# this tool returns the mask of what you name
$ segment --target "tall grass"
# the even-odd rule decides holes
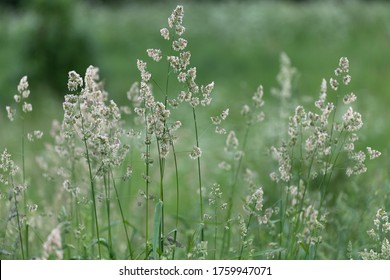
[[[127,93],[127,103],[120,106],[109,97],[100,80],[98,67],[89,66],[83,79],[75,70],[68,73],[68,92],[63,101],[63,120],[54,122],[50,133],[52,140],[35,160],[43,176],[33,175],[32,166],[25,163],[26,149],[25,139],[40,140],[42,132],[22,133],[21,174],[11,156],[18,153],[4,150],[1,160],[2,218],[1,255],[5,258],[26,259],[30,258],[57,259],[245,259],[253,258],[306,259],[330,258],[337,247],[329,243],[333,232],[343,228],[339,223],[346,220],[335,214],[344,205],[336,199],[343,196],[343,190],[332,189],[339,179],[345,185],[356,182],[357,176],[367,172],[368,161],[380,157],[380,152],[370,146],[363,149],[358,141],[363,125],[363,117],[353,106],[358,97],[347,88],[353,82],[348,57],[342,57],[332,74],[319,85],[319,97],[314,103],[294,106],[292,101],[297,71],[286,54],[282,53],[280,72],[277,77],[279,86],[271,91],[280,108],[265,113],[264,88],[260,85],[250,99],[242,102],[240,112],[233,112],[232,100],[226,98],[225,110],[214,109],[215,100],[225,100],[215,94],[217,86],[213,81],[200,82],[198,70],[192,62],[191,44],[185,39],[184,6],[177,6],[168,19],[168,25],[160,30],[162,48],[149,48],[136,65],[140,76]],[[388,214],[381,208],[375,221],[376,232],[370,234],[379,244],[373,253],[357,249],[361,258],[387,258]],[[7,105],[9,119],[32,112],[32,106],[24,100],[29,96],[27,78],[22,78],[14,99],[19,111]],[[353,248],[351,238],[343,244],[352,256]],[[166,69],[164,78],[153,73],[159,68]],[[229,122],[229,114],[237,115],[233,122]],[[29,198],[27,191],[40,194]],[[49,200],[45,192],[52,192]]]

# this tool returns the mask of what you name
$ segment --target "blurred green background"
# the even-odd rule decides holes
[[[192,64],[197,67],[199,85],[215,81],[215,112],[230,106],[229,124],[231,128],[243,126],[237,119],[241,106],[249,100],[259,84],[264,85],[266,117],[270,119],[279,113],[276,100],[270,93],[272,88],[278,86],[276,76],[279,70],[279,57],[281,52],[285,52],[298,72],[298,78],[294,88],[293,102],[310,102],[318,96],[321,79],[331,77],[340,57],[345,56],[349,57],[352,82],[349,87],[358,97],[357,106],[365,122],[361,137],[361,146],[370,146],[382,152],[382,157],[372,164],[362,180],[352,181],[353,189],[340,195],[341,201],[353,193],[359,198],[351,202],[348,209],[339,208],[341,215],[356,215],[348,218],[355,227],[352,231],[365,235],[366,228],[359,228],[360,214],[350,210],[372,206],[371,213],[375,213],[378,201],[388,202],[389,185],[388,172],[390,165],[388,157],[390,128],[387,120],[390,102],[390,1],[357,1],[353,0],[335,1],[279,1],[275,0],[251,1],[194,1],[89,0],[0,0],[0,150],[10,146],[17,150],[19,133],[6,119],[5,106],[11,103],[21,76],[28,75],[34,109],[26,124],[31,130],[40,129],[46,132],[47,141],[52,118],[61,118],[62,98],[67,92],[67,72],[74,69],[82,75],[90,64],[100,68],[101,77],[111,98],[121,105],[126,105],[126,94],[132,83],[139,80],[139,73],[136,66],[137,59],[146,59],[146,48],[163,48],[167,43],[161,38],[159,30],[167,25],[167,18],[177,4],[184,4],[185,12],[184,22]],[[268,170],[263,156],[259,173],[266,178]],[[265,130],[260,129],[251,136],[265,134],[274,128],[270,122]],[[165,77],[166,73],[153,71],[153,75]],[[252,161],[264,150],[252,154]],[[42,143],[34,143],[38,149],[43,147]],[[347,244],[348,238],[344,239],[343,246]]]
[[[217,92],[226,100],[232,99],[232,105],[243,96],[249,97],[259,84],[264,84],[266,96],[277,83],[275,78],[279,67],[279,54],[285,51],[299,72],[299,82],[295,93],[297,97],[317,96],[321,78],[331,76],[340,56],[348,56],[351,63],[352,87],[359,98],[362,113],[372,130],[366,136],[375,140],[381,150],[387,148],[389,131],[387,123],[387,107],[390,102],[390,92],[388,80],[390,76],[390,1],[195,1],[185,0],[179,2],[185,5],[185,17],[186,35],[192,55],[192,63],[198,67],[199,79],[203,84],[215,80]],[[0,7],[0,104],[2,108],[11,101],[20,77],[28,74],[33,97],[37,98],[36,105],[42,103],[46,110],[43,116],[60,113],[58,109],[48,111],[67,91],[67,74],[71,69],[83,74],[90,63],[99,67],[107,90],[116,101],[123,102],[130,85],[139,78],[135,59],[146,57],[145,49],[161,47],[164,43],[159,34],[159,29],[165,26],[167,17],[178,1],[133,1],[31,0],[2,0]],[[2,124],[5,115],[2,109]]]
[[[365,119],[364,142],[370,143],[386,155],[389,145],[390,127],[387,123],[387,115],[390,102],[390,1],[279,1],[275,0],[251,1],[199,1],[183,0],[185,15],[186,36],[192,55],[192,64],[198,68],[199,84],[215,81],[216,111],[231,107],[231,124],[241,108],[260,83],[264,86],[268,115],[277,113],[270,90],[277,85],[276,76],[279,70],[279,57],[281,52],[287,53],[299,73],[294,92],[294,101],[303,102],[314,98],[318,95],[321,79],[331,77],[341,55],[350,59],[352,80],[350,88],[359,97],[358,108]],[[0,6],[0,108],[0,123],[4,129],[8,129],[4,107],[11,102],[20,78],[24,75],[28,75],[35,110],[29,120],[32,128],[48,131],[53,117],[61,118],[61,99],[67,92],[67,72],[74,69],[82,75],[90,64],[100,68],[102,79],[111,98],[122,105],[126,104],[126,93],[133,82],[140,80],[136,64],[137,58],[146,59],[146,48],[162,48],[166,45],[159,33],[159,29],[167,25],[167,18],[178,1],[97,0],[2,0]],[[13,143],[13,135],[2,133],[0,139],[3,147]],[[165,73],[152,72],[155,77],[165,77]]]

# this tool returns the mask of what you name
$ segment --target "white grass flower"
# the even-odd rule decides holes
[[[346,86],[347,85],[351,82],[351,76],[349,75],[345,75],[343,78],[343,82]]]
[[[191,53],[188,51],[184,52],[181,52],[179,56],[180,66],[182,70],[185,70],[190,64]]]
[[[3,172],[8,174],[9,175],[13,176],[17,174],[19,170],[19,168],[14,162],[11,158],[11,154],[9,154],[7,149],[5,149],[1,155],[0,160],[0,168]]]
[[[193,107],[197,107],[200,103],[199,98],[197,97],[192,97],[190,103],[191,106]]]
[[[187,79],[187,74],[184,72],[180,72],[177,77],[179,82],[181,83],[185,83]]]
[[[28,203],[27,208],[29,212],[34,212],[38,210],[38,205],[36,204],[29,204]]]
[[[162,51],[159,49],[147,49],[147,53],[149,57],[153,59],[153,60],[157,62],[161,60],[162,58]]]
[[[53,257],[57,259],[63,259],[62,242],[60,226],[55,227],[48,236],[46,241],[44,242],[43,247],[43,259],[47,259],[51,257]]]
[[[211,117],[210,117],[212,122],[214,125],[218,125],[221,124],[222,119],[221,118],[220,116],[213,116]]]
[[[239,144],[239,142],[234,131],[233,130],[229,132],[226,141],[226,148],[224,148],[228,151],[236,150],[238,148]]]
[[[182,35],[185,31],[185,27],[182,25],[177,25],[175,29],[176,34],[180,36],[182,36]]]
[[[243,106],[241,110],[240,113],[242,116],[247,116],[250,112],[251,111],[249,106],[246,104],[244,105]]]
[[[370,159],[371,160],[376,158],[380,156],[382,154],[379,151],[375,150],[370,147],[367,147],[367,151],[369,155]]]
[[[226,171],[230,171],[232,167],[230,164],[225,161],[223,161],[218,164],[218,168],[222,169]]]
[[[352,92],[344,96],[343,101],[344,104],[349,104],[354,102],[354,100],[355,102],[357,98],[356,95]]]
[[[216,126],[215,129],[215,133],[223,135],[227,133],[226,129],[223,128],[219,126]]]
[[[80,85],[81,88],[83,85],[83,80],[79,74],[74,71],[70,71],[68,74],[68,87],[69,91],[76,91]]]
[[[352,108],[353,107],[349,107],[347,111],[343,116],[343,126],[346,130],[350,132],[354,132],[360,130],[363,125],[363,123],[361,115],[359,112],[354,112]]]
[[[262,107],[264,105],[263,96],[264,95],[263,91],[263,87],[261,84],[257,89],[257,90],[253,96],[252,99],[254,101],[255,107]]]
[[[339,65],[342,71],[346,73],[349,71],[349,61],[347,57],[341,57],[339,61]]]
[[[162,28],[160,31],[161,36],[166,40],[169,40],[169,30],[166,28]]]
[[[137,67],[141,74],[141,76],[142,82],[147,83],[151,79],[151,75],[147,70],[146,72],[147,63],[143,61],[138,59],[137,62]]]
[[[21,96],[19,95],[14,95],[14,99],[16,103],[19,103],[21,100]]]
[[[172,46],[173,50],[178,51],[182,51],[187,47],[188,41],[186,39],[180,38],[179,39],[172,42]]]
[[[194,146],[190,154],[189,155],[190,158],[194,160],[200,157],[201,157],[202,153],[201,149],[199,148],[201,147]]]
[[[24,103],[22,107],[22,111],[25,113],[33,111],[32,110],[32,104],[25,102]]]
[[[263,197],[264,193],[262,188],[259,188],[253,193],[252,198],[255,203],[255,207],[256,211],[261,211],[263,208]]]
[[[14,109],[9,106],[6,106],[7,116],[10,121],[14,121],[15,116],[16,112]]]
[[[27,76],[23,76],[21,79],[17,88],[19,93],[20,93],[23,98],[28,98],[30,93],[29,89],[28,91],[29,84],[27,78]]]
[[[329,82],[331,87],[334,91],[337,91],[339,85],[338,81],[332,78],[331,77]]]
[[[170,64],[170,65],[174,72],[182,71],[180,70],[182,69],[181,66],[179,57],[175,56],[167,56],[167,59]]]
[[[228,108],[224,110],[223,111],[220,116],[222,120],[224,120],[228,117],[229,113],[229,108]]]

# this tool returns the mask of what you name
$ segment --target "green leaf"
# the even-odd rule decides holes
[[[309,249],[307,245],[308,244],[302,243],[304,242],[299,242],[299,244],[305,252],[307,256],[309,253]]]
[[[153,249],[153,258],[156,259],[158,258],[158,254],[162,253],[161,252],[160,248],[161,232],[161,223],[162,213],[163,203],[164,202],[160,201],[156,204],[155,209],[153,227],[153,237],[152,241]]]

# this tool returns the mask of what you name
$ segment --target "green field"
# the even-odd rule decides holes
[[[387,107],[390,102],[390,52],[390,6],[385,2],[313,2],[302,4],[278,1],[213,3],[184,1],[184,37],[189,43],[184,49],[191,52],[190,65],[175,72],[166,55],[179,55],[160,34],[176,4],[128,5],[115,7],[78,5],[67,6],[67,11],[51,17],[33,9],[0,11],[0,106],[0,152],[6,149],[20,170],[12,175],[7,157],[3,152],[0,171],[0,259],[58,258],[73,259],[280,259],[333,259],[390,258],[390,227],[386,211],[390,211],[389,179]],[[191,89],[190,67],[197,67],[196,82],[199,86],[214,83],[211,106],[190,106],[194,99],[179,102],[177,109],[167,104],[183,90],[205,100],[208,96]],[[145,61],[152,77],[153,106],[146,105],[147,99],[140,93],[142,104],[127,99],[127,93],[134,82],[142,81],[136,59]],[[109,95],[106,101],[101,94],[101,87],[94,82],[83,82],[84,91],[68,91],[68,71],[77,70],[82,79],[89,64],[98,67],[101,82]],[[23,75],[28,75],[32,112],[24,113],[14,99],[19,81]],[[327,101],[337,106],[330,111],[326,123],[316,118],[309,125],[309,111],[325,116],[325,108],[313,105],[320,95],[322,78],[327,80]],[[54,118],[62,123],[64,118],[63,103],[65,94],[77,94],[65,108],[72,121],[56,129],[51,129]],[[157,63],[147,56],[146,49],[161,48],[164,57]],[[153,119],[148,128],[134,112],[135,108],[144,108],[145,116]],[[334,72],[341,57],[348,57],[349,65],[336,77]],[[348,176],[347,172],[358,173],[362,169],[359,150],[365,152],[367,170],[364,174]],[[32,142],[27,140],[27,133],[40,129],[45,136]],[[111,99],[120,107],[128,105],[131,114],[122,113],[120,121]],[[6,106],[19,108],[14,122],[8,121]],[[343,104],[342,98],[353,91],[358,100],[351,104]],[[260,84],[264,87],[263,106],[258,97],[251,99]],[[258,124],[247,118],[262,111],[266,117]],[[280,178],[287,167],[289,175],[274,182],[269,175],[275,171]],[[350,106],[361,115],[364,124],[361,128],[357,114],[346,115]],[[340,87],[336,91],[332,90],[330,78],[339,78]],[[186,82],[180,83],[177,78],[179,72],[187,73]],[[175,132],[169,127],[178,120],[183,125]],[[133,170],[129,179],[122,180],[128,166]],[[140,138],[126,136],[133,129],[139,131]],[[219,124],[223,110],[228,108],[229,116]],[[252,108],[249,114],[241,115],[244,104]],[[297,122],[299,105],[304,107],[305,112]],[[216,127],[226,129],[226,134],[214,134]],[[348,74],[353,78],[343,86],[342,81]],[[381,157],[370,160],[376,150],[380,151]],[[201,157],[197,157],[195,147],[202,149]],[[59,19],[61,15],[69,19],[65,23]],[[354,144],[351,150],[345,148],[347,144]],[[359,140],[351,140],[356,132]],[[288,119],[295,114],[296,122]],[[164,157],[164,147],[170,152]]]

